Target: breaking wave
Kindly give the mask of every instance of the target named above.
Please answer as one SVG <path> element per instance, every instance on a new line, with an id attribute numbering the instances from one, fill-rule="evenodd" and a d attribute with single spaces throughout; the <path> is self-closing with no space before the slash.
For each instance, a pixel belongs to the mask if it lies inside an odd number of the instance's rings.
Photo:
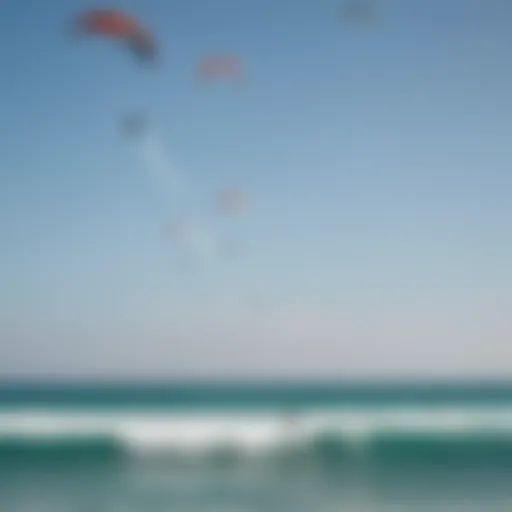
<path id="1" fill-rule="evenodd" d="M 287 414 L 253 414 L 217 413 L 157 414 L 72 412 L 68 413 L 37 410 L 0 413 L 0 464 L 22 461 L 111 462 L 136 458 L 217 457 L 221 454 L 233 457 L 268 456 L 290 453 L 343 463 L 363 458 L 379 461 L 406 463 L 466 464 L 472 462 L 496 464 L 512 466 L 512 408 L 462 409 L 447 408 L 413 410 L 409 409 L 360 410 Z"/>

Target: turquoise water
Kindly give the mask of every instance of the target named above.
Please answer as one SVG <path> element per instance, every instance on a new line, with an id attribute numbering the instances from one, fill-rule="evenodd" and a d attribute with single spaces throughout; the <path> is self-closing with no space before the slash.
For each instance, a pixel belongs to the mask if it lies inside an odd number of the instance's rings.
<path id="1" fill-rule="evenodd" d="M 381 385 L 271 385 L 213 384 L 141 386 L 13 385 L 0 386 L 0 511 L 20 511 L 267 511 L 476 511 L 512 511 L 512 385 L 431 386 Z"/>

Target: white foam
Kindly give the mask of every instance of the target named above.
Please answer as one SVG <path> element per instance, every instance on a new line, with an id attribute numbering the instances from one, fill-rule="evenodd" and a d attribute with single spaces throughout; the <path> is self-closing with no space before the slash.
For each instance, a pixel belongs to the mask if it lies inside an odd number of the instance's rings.
<path id="1" fill-rule="evenodd" d="M 158 414 L 154 413 L 58 412 L 38 410 L 5 412 L 0 413 L 0 438 L 45 439 L 107 437 L 118 441 L 130 450 L 139 453 L 156 453 L 168 450 L 204 451 L 223 446 L 255 452 L 274 448 L 283 444 L 308 441 L 322 434 L 334 434 L 352 441 L 364 441 L 378 434 L 404 434 L 451 435 L 456 436 L 486 433 L 512 436 L 512 409 L 494 408 L 448 408 L 408 409 L 346 410 L 304 413 L 293 418 L 285 414 L 267 413 L 179 413 Z"/>

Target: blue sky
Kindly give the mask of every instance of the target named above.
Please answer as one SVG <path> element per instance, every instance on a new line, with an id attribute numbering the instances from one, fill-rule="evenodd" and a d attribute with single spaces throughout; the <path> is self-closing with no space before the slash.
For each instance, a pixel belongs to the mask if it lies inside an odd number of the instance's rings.
<path id="1" fill-rule="evenodd" d="M 512 6 L 497 0 L 381 0 L 377 25 L 349 26 L 339 20 L 341 2 L 332 0 L 217 0 L 118 0 L 108 4 L 138 15 L 155 33 L 161 47 L 161 62 L 149 70 L 137 65 L 125 49 L 109 41 L 73 39 L 70 28 L 74 16 L 93 5 L 84 1 L 3 0 L 0 27 L 3 99 L 0 120 L 0 339 L 0 371 L 4 374 L 175 376 L 202 374 L 350 375 L 387 374 L 509 375 L 507 342 L 512 332 L 507 310 L 511 295 L 511 174 Z M 119 131 L 120 118 L 133 110 L 146 112 L 171 171 L 177 172 L 185 187 L 179 195 L 180 213 L 201 212 L 204 228 L 220 239 L 235 237 L 244 249 L 238 259 L 215 258 L 204 267 L 186 259 L 184 250 L 161 235 L 171 218 L 173 190 L 161 186 Z M 206 54 L 225 51 L 238 55 L 249 77 L 245 85 L 196 83 L 195 68 Z M 216 192 L 228 186 L 242 187 L 251 197 L 249 212 L 237 218 L 220 218 L 212 208 Z"/>

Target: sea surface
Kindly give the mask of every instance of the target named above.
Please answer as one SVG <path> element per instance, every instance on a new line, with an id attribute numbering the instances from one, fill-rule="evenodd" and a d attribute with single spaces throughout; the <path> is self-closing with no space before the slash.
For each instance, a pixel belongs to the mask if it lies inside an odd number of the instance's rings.
<path id="1" fill-rule="evenodd" d="M 0 386 L 0 512 L 139 512 L 277 511 L 282 512 L 377 512 L 512 511 L 512 384 L 421 385 L 417 384 L 284 384 L 210 383 L 151 385 L 5 383 Z"/>

